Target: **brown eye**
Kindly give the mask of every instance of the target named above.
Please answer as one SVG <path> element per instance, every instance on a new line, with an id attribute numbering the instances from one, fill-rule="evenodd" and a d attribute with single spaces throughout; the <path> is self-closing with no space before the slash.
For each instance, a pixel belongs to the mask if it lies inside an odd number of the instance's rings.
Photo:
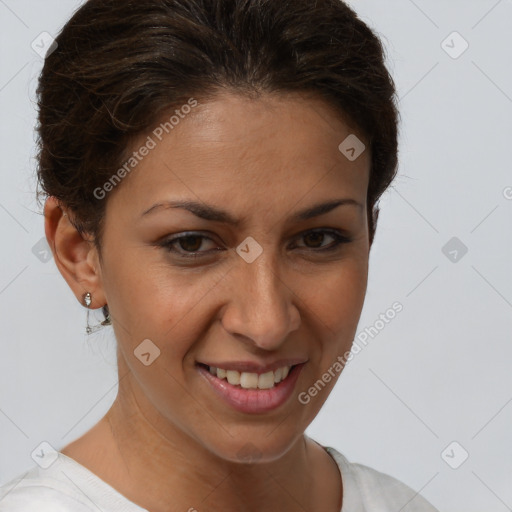
<path id="1" fill-rule="evenodd" d="M 313 232 L 309 233 L 304 236 L 304 239 L 307 243 L 307 241 L 312 242 L 312 247 L 315 248 L 321 247 L 321 244 L 324 238 L 325 234 L 321 232 Z"/>
<path id="2" fill-rule="evenodd" d="M 335 230 L 329 230 L 321 229 L 307 232 L 301 235 L 301 238 L 306 241 L 306 246 L 299 246 L 299 247 L 311 249 L 317 252 L 323 252 L 337 249 L 341 245 L 351 242 L 352 240 Z M 331 245 L 322 246 L 322 242 L 324 242 L 326 236 L 335 240 Z"/>
<path id="3" fill-rule="evenodd" d="M 201 246 L 204 237 L 193 235 L 195 236 L 188 236 L 182 237 L 176 240 L 181 248 L 186 251 L 190 251 L 194 252 L 199 250 Z"/>
<path id="4" fill-rule="evenodd" d="M 174 237 L 160 242 L 158 245 L 165 248 L 171 253 L 175 253 L 179 256 L 186 258 L 197 258 L 213 251 L 211 250 L 198 250 L 203 246 L 205 241 L 209 241 L 213 243 L 212 239 L 198 233 L 192 233 Z"/>

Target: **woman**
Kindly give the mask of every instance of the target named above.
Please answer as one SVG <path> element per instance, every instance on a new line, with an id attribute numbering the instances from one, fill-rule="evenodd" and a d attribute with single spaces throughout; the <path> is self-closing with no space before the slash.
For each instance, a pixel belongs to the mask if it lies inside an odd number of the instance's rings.
<path id="1" fill-rule="evenodd" d="M 119 393 L 109 412 L 90 431 L 57 452 L 41 448 L 41 463 L 16 483 L 3 486 L 0 511 L 16 512 L 36 504 L 38 510 L 90 511 L 227 511 L 236 510 L 356 512 L 366 510 L 417 512 L 436 511 L 422 496 L 392 477 L 348 460 L 334 448 L 322 446 L 303 434 L 323 405 L 348 359 L 366 293 L 369 251 L 375 234 L 379 198 L 396 176 L 398 116 L 393 81 L 385 67 L 381 42 L 350 8 L 338 0 L 278 2 L 274 0 L 89 0 L 71 17 L 47 55 L 39 83 L 39 179 L 45 198 L 45 233 L 60 272 L 87 311 L 103 308 L 105 325 L 112 324 L 118 345 Z"/>

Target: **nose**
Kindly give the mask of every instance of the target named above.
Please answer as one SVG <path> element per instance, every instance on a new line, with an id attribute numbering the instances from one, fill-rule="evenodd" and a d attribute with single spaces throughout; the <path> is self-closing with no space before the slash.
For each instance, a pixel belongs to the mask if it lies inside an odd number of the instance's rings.
<path id="1" fill-rule="evenodd" d="M 229 300 L 222 316 L 222 326 L 234 337 L 241 338 L 266 351 L 276 350 L 285 342 L 291 332 L 297 330 L 300 324 L 300 314 L 295 304 L 297 297 L 289 283 L 282 279 L 279 263 L 272 258 L 271 251 L 264 251 L 254 262 L 248 263 L 244 261 L 238 261 L 236 269 L 229 273 L 230 286 L 228 286 Z"/>

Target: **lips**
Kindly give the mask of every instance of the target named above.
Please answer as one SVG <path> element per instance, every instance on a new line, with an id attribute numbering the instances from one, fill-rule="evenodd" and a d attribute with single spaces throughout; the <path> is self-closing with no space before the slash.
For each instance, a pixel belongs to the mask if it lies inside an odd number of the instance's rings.
<path id="1" fill-rule="evenodd" d="M 255 388 L 252 386 L 248 389 L 243 387 L 239 384 L 232 384 L 224 378 L 220 378 L 212 373 L 206 364 L 197 363 L 196 367 L 200 375 L 205 379 L 213 393 L 220 398 L 226 404 L 243 413 L 255 414 L 256 413 L 264 413 L 278 408 L 288 402 L 296 386 L 296 382 L 305 363 L 293 365 L 286 377 L 278 383 L 268 384 L 268 389 Z M 273 365 L 269 365 L 265 367 L 258 366 L 259 373 L 258 377 L 265 380 L 268 378 L 265 373 L 260 373 L 271 367 L 282 364 L 287 361 L 279 361 Z M 255 368 L 255 364 L 237 363 L 236 366 L 232 363 L 227 365 L 236 368 Z M 227 370 L 227 372 L 237 373 L 243 377 L 246 373 L 242 372 L 241 374 L 236 370 Z M 254 373 L 252 378 L 257 375 Z M 282 367 L 277 366 L 278 369 Z"/>

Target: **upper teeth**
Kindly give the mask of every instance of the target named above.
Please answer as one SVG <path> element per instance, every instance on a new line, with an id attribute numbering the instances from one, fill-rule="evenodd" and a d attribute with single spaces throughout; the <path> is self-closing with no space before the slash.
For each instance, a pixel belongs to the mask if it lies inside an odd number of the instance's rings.
<path id="1" fill-rule="evenodd" d="M 257 373 L 239 372 L 235 370 L 226 370 L 221 368 L 209 367 L 210 373 L 211 373 L 221 379 L 226 379 L 232 385 L 239 385 L 243 388 L 248 389 L 269 389 L 286 378 L 290 370 L 291 366 L 286 366 L 277 369 L 277 370 L 258 375 Z"/>

